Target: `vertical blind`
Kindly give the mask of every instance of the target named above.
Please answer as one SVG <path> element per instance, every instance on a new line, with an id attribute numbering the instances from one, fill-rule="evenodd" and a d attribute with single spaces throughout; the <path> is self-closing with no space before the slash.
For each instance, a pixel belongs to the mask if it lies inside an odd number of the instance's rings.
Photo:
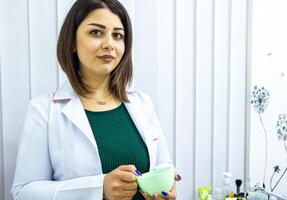
<path id="1" fill-rule="evenodd" d="M 219 185 L 223 171 L 229 171 L 235 179 L 239 178 L 243 179 L 247 176 L 246 165 L 246 110 L 247 54 L 248 5 L 246 1 L 216 0 L 147 0 L 143 1 L 127 0 L 121 0 L 130 14 L 132 20 L 134 35 L 134 46 L 133 53 L 135 74 L 133 86 L 149 94 L 153 100 L 173 158 L 179 174 L 184 178 L 178 185 L 178 198 L 186 200 L 198 199 L 197 190 L 200 186 Z M 0 168 L 4 179 L 0 187 L 0 199 L 11 200 L 12 198 L 9 192 L 12 182 L 18 145 L 29 100 L 46 91 L 54 89 L 67 79 L 59 68 L 56 58 L 56 44 L 59 31 L 64 17 L 75 0 L 11 1 L 6 0 L 0 2 L 1 30 L 1 88 L 1 133 L 2 143 L 0 152 L 3 157 Z"/>

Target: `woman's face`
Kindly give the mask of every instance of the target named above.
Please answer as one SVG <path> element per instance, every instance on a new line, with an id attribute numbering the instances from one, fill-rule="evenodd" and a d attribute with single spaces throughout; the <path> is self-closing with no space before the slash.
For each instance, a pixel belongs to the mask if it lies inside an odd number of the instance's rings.
<path id="1" fill-rule="evenodd" d="M 123 55 L 125 50 L 124 35 L 124 29 L 122 24 L 120 18 L 108 9 L 104 8 L 102 9 L 97 9 L 89 13 L 79 26 L 76 32 L 76 42 L 75 49 L 78 55 L 80 63 L 80 69 L 83 75 L 88 75 L 105 76 L 115 69 L 119 63 Z"/>

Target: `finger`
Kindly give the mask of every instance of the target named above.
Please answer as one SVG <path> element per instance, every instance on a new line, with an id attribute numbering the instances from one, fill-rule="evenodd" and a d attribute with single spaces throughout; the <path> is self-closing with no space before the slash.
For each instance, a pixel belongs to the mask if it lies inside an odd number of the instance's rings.
<path id="1" fill-rule="evenodd" d="M 123 191 L 122 189 L 121 194 L 121 199 L 132 199 L 133 197 L 136 193 L 136 191 Z"/>
<path id="2" fill-rule="evenodd" d="M 153 196 L 153 200 L 160 200 L 160 195 L 158 194 L 154 194 Z"/>
<path id="3" fill-rule="evenodd" d="M 140 190 L 140 192 L 145 199 L 146 200 L 151 200 L 151 197 L 147 194 Z"/>
<path id="4" fill-rule="evenodd" d="M 176 182 L 174 182 L 174 184 L 171 190 L 169 191 L 171 192 L 175 194 L 176 194 Z"/>
<path id="5" fill-rule="evenodd" d="M 134 174 L 138 176 L 142 176 L 142 173 L 137 169 L 136 168 L 134 165 L 122 165 L 121 167 L 120 165 L 120 170 L 132 172 Z"/>
<path id="6" fill-rule="evenodd" d="M 176 199 L 176 197 L 175 193 L 171 192 L 162 191 L 161 193 L 162 195 L 165 199 L 174 200 Z"/>
<path id="7" fill-rule="evenodd" d="M 137 174 L 135 171 L 137 170 L 135 166 L 136 165 L 122 165 L 117 168 L 122 171 L 131 172 L 135 174 L 136 176 Z"/>
<path id="8" fill-rule="evenodd" d="M 117 174 L 118 177 L 121 181 L 126 182 L 135 182 L 136 180 L 136 176 L 131 172 L 122 171 L 118 171 Z"/>
<path id="9" fill-rule="evenodd" d="M 122 190 L 127 191 L 137 191 L 137 187 L 138 187 L 136 182 L 122 182 L 122 187 L 121 185 Z"/>
<path id="10" fill-rule="evenodd" d="M 180 181 L 182 179 L 180 175 L 177 173 L 175 173 L 174 180 L 176 181 Z"/>

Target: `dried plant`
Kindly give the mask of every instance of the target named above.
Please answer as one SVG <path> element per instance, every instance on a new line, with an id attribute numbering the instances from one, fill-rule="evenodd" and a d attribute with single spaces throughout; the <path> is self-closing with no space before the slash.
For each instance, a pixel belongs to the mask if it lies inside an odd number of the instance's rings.
<path id="1" fill-rule="evenodd" d="M 266 130 L 262 119 L 262 115 L 268 106 L 270 98 L 270 93 L 264 86 L 260 87 L 256 85 L 255 85 L 252 92 L 251 97 L 251 104 L 256 111 L 258 113 L 261 125 L 264 131 L 265 137 L 265 163 L 264 168 L 263 183 L 265 186 L 266 171 L 267 167 L 268 155 L 267 156 L 268 148 L 268 138 Z"/>
<path id="2" fill-rule="evenodd" d="M 286 153 L 287 153 L 287 143 L 286 145 L 287 137 L 287 114 L 280 114 L 279 113 L 278 118 L 276 126 L 278 136 L 278 140 L 282 140 L 283 141 Z"/>

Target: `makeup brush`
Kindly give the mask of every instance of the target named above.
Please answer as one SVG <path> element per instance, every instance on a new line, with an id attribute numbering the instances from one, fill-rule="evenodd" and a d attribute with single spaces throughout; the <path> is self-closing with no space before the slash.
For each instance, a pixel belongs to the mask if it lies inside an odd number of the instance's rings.
<path id="1" fill-rule="evenodd" d="M 240 192 L 240 187 L 242 183 L 242 180 L 241 179 L 237 179 L 235 182 L 235 183 L 237 187 L 237 194 L 241 193 Z"/>

